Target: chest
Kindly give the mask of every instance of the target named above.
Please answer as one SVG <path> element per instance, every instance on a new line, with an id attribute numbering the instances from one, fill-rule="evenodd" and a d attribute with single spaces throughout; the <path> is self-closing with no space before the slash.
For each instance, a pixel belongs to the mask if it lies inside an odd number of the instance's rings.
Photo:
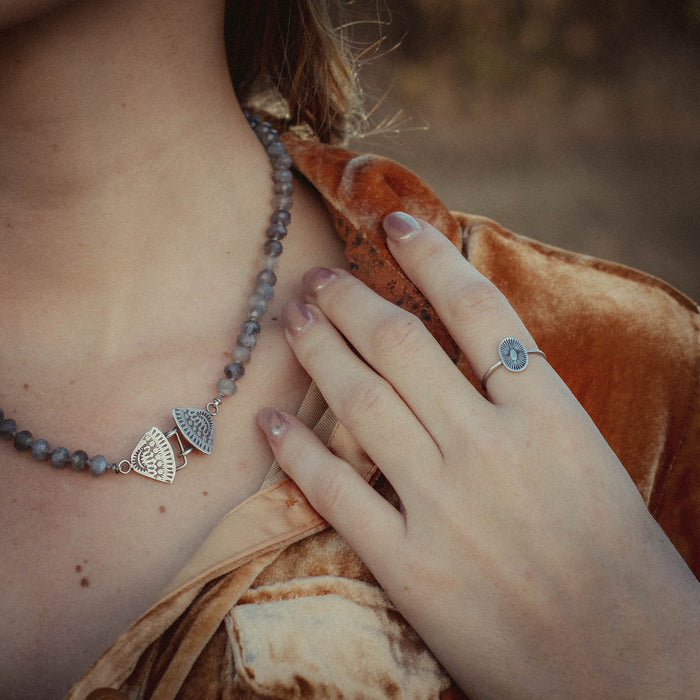
<path id="1" fill-rule="evenodd" d="M 3 444 L 0 455 L 4 486 L 0 496 L 0 578 L 4 585 L 0 601 L 1 636 L 0 669 L 3 691 L 15 698 L 52 698 L 61 696 L 130 623 L 156 601 L 160 592 L 191 556 L 218 520 L 258 488 L 271 462 L 271 454 L 255 423 L 255 412 L 264 405 L 278 405 L 293 411 L 302 399 L 309 379 L 277 340 L 274 351 L 262 352 L 258 378 L 242 384 L 238 394 L 222 407 L 216 419 L 216 440 L 213 454 L 192 456 L 187 467 L 178 472 L 172 485 L 162 484 L 134 473 L 122 476 L 110 472 L 99 478 L 71 471 L 69 467 L 57 470 Z M 283 368 L 281 375 L 266 368 Z M 154 419 L 145 418 L 144 430 Z"/>

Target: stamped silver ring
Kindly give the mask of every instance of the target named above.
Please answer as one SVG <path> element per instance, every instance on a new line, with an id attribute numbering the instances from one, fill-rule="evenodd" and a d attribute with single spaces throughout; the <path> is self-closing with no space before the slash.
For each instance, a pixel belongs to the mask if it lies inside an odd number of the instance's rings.
<path id="1" fill-rule="evenodd" d="M 529 360 L 529 355 L 536 354 L 546 358 L 545 353 L 537 348 L 530 349 L 526 349 L 523 343 L 516 338 L 510 337 L 506 337 L 500 341 L 498 348 L 499 361 L 489 368 L 483 376 L 481 380 L 482 387 L 486 390 L 486 380 L 501 366 L 512 372 L 518 372 L 522 371 L 527 367 Z"/>

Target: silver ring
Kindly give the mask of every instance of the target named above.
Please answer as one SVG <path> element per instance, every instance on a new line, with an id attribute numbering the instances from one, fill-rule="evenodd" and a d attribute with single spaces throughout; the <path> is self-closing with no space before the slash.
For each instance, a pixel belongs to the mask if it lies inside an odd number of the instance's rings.
<path id="1" fill-rule="evenodd" d="M 529 355 L 536 354 L 546 358 L 545 353 L 537 348 L 530 349 L 526 349 L 523 343 L 516 338 L 510 337 L 506 337 L 500 341 L 498 348 L 499 361 L 486 371 L 481 380 L 482 387 L 486 390 L 486 381 L 498 368 L 502 366 L 512 372 L 518 372 L 522 371 L 527 367 L 529 360 Z"/>

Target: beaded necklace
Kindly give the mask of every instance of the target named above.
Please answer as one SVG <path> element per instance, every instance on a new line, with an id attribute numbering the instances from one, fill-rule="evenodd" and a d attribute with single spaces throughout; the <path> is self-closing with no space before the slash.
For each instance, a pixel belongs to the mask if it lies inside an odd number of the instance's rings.
<path id="1" fill-rule="evenodd" d="M 266 151 L 272 167 L 272 178 L 274 186 L 274 207 L 267 230 L 267 239 L 263 247 L 263 268 L 257 275 L 253 293 L 248 302 L 246 317 L 241 326 L 236 345 L 231 354 L 233 361 L 224 368 L 224 376 L 217 381 L 218 395 L 203 408 L 177 408 L 171 411 L 176 425 L 166 433 L 155 427 L 150 428 L 138 442 L 130 457 L 112 464 L 102 455 L 89 456 L 84 450 L 76 450 L 71 453 L 64 447 L 51 448 L 45 439 L 34 439 L 29 430 L 18 431 L 14 420 L 6 417 L 0 408 L 0 439 L 13 442 L 15 449 L 20 452 L 30 452 L 36 461 L 48 460 L 52 467 L 61 468 L 69 463 L 74 471 L 88 471 L 94 476 L 100 476 L 109 471 L 124 475 L 132 471 L 163 483 L 172 483 L 177 471 L 187 466 L 187 456 L 195 449 L 204 454 L 212 454 L 214 434 L 214 420 L 224 399 L 236 393 L 236 381 L 242 378 L 261 329 L 260 320 L 266 311 L 274 293 L 273 288 L 277 280 L 274 270 L 283 251 L 281 240 L 285 237 L 291 220 L 292 192 L 291 160 L 275 129 L 268 123 L 246 114 L 248 122 Z M 172 448 L 174 439 L 178 453 Z"/>

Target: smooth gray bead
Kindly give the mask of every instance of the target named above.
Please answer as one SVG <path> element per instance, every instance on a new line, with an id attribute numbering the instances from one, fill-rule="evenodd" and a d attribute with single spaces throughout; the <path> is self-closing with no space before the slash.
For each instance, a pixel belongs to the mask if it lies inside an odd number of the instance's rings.
<path id="1" fill-rule="evenodd" d="M 263 250 L 266 255 L 274 256 L 278 257 L 282 254 L 283 250 L 283 246 L 279 241 L 275 240 L 268 240 L 264 245 Z"/>
<path id="2" fill-rule="evenodd" d="M 249 319 L 242 323 L 240 329 L 242 334 L 258 334 L 261 332 L 261 328 L 260 324 L 257 320 Z"/>
<path id="3" fill-rule="evenodd" d="M 286 156 L 287 154 L 286 148 L 284 146 L 280 141 L 276 140 L 267 147 L 267 152 L 268 156 L 271 160 L 275 160 L 282 157 Z"/>
<path id="4" fill-rule="evenodd" d="M 284 226 L 288 226 L 291 221 L 291 214 L 286 210 L 277 210 L 272 213 L 270 219 L 271 223 L 276 224 L 281 224 Z"/>
<path id="5" fill-rule="evenodd" d="M 88 456 L 86 452 L 82 450 L 76 450 L 71 454 L 70 458 L 71 466 L 74 471 L 82 471 L 86 469 L 88 464 Z"/>
<path id="6" fill-rule="evenodd" d="M 52 467 L 58 468 L 62 468 L 69 460 L 69 454 L 67 449 L 63 447 L 59 447 L 54 449 L 50 452 L 50 463 Z"/>
<path id="7" fill-rule="evenodd" d="M 256 285 L 254 291 L 254 295 L 263 297 L 268 303 L 274 296 L 274 289 L 268 284 L 264 283 L 260 283 Z"/>
<path id="8" fill-rule="evenodd" d="M 292 164 L 292 159 L 286 154 L 275 159 L 271 162 L 273 162 L 273 168 L 276 170 L 283 170 L 291 168 Z"/>
<path id="9" fill-rule="evenodd" d="M 217 384 L 217 388 L 219 392 L 225 396 L 231 396 L 236 393 L 237 388 L 233 380 L 226 378 L 221 378 Z"/>
<path id="10" fill-rule="evenodd" d="M 49 444 L 46 440 L 43 439 L 35 440 L 32 446 L 32 457 L 38 461 L 42 461 L 47 459 L 51 451 Z"/>
<path id="11" fill-rule="evenodd" d="M 232 363 L 226 366 L 224 372 L 227 378 L 234 380 L 241 378 L 244 374 L 245 370 L 244 366 L 240 363 L 236 362 L 237 363 Z"/>
<path id="12" fill-rule="evenodd" d="M 240 334 L 237 338 L 237 344 L 242 347 L 249 349 L 253 349 L 256 345 L 257 341 L 256 336 L 252 334 Z"/>
<path id="13" fill-rule="evenodd" d="M 273 199 L 273 203 L 276 209 L 283 210 L 288 210 L 292 208 L 293 203 L 291 197 L 282 195 L 276 195 Z"/>
<path id="14" fill-rule="evenodd" d="M 13 438 L 17 430 L 16 422 L 12 419 L 5 419 L 0 422 L 0 439 L 9 440 Z"/>
<path id="15" fill-rule="evenodd" d="M 280 171 L 273 171 L 272 178 L 275 183 L 291 183 L 293 179 L 292 172 L 288 169 Z"/>
<path id="16" fill-rule="evenodd" d="M 17 451 L 25 451 L 31 449 L 33 442 L 32 435 L 30 431 L 24 430 L 15 434 L 14 439 L 14 446 Z"/>
<path id="17" fill-rule="evenodd" d="M 294 191 L 293 185 L 289 182 L 276 182 L 274 188 L 274 192 L 278 195 L 291 196 Z"/>
<path id="18" fill-rule="evenodd" d="M 250 298 L 248 302 L 248 309 L 251 311 L 255 310 L 261 313 L 263 313 L 267 310 L 268 306 L 268 300 L 264 296 L 254 293 Z"/>
<path id="19" fill-rule="evenodd" d="M 270 129 L 262 131 L 259 136 L 259 140 L 265 147 L 269 147 L 274 144 L 277 140 L 277 132 L 270 128 Z"/>
<path id="20" fill-rule="evenodd" d="M 89 469 L 90 473 L 94 476 L 99 476 L 103 475 L 107 471 L 108 463 L 105 457 L 101 455 L 96 455 L 88 460 Z"/>
<path id="21" fill-rule="evenodd" d="M 287 230 L 284 224 L 280 223 L 274 223 L 267 228 L 267 235 L 269 239 L 276 240 L 280 240 L 287 236 Z"/>
<path id="22" fill-rule="evenodd" d="M 238 346 L 231 352 L 231 356 L 234 361 L 244 364 L 250 361 L 251 355 L 249 348 Z"/>
<path id="23" fill-rule="evenodd" d="M 265 282 L 271 286 L 275 285 L 277 281 L 277 277 L 273 271 L 269 270 L 263 270 L 258 273 L 256 278 L 257 282 Z"/>

